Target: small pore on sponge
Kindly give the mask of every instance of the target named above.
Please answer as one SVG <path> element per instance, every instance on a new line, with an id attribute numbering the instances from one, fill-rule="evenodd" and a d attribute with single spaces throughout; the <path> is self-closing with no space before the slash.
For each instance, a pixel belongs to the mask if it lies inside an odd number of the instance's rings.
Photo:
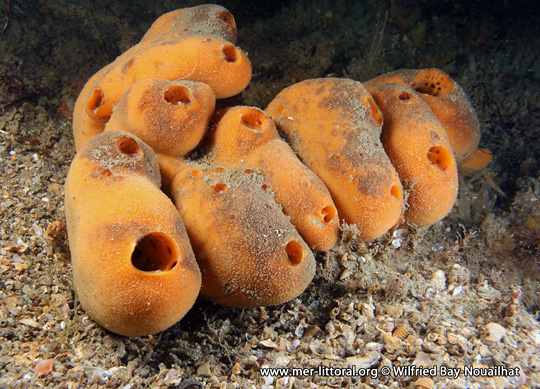
<path id="1" fill-rule="evenodd" d="M 99 116 L 98 111 L 99 113 L 99 107 L 101 106 L 104 96 L 103 92 L 99 89 L 94 89 L 91 94 L 87 102 L 86 108 L 89 111 L 93 114 L 97 116 Z"/>
<path id="2" fill-rule="evenodd" d="M 428 150 L 427 157 L 430 163 L 444 171 L 454 165 L 454 158 L 452 154 L 449 150 L 444 147 L 440 146 L 433 146 Z"/>
<path id="3" fill-rule="evenodd" d="M 297 265 L 301 263 L 303 259 L 304 255 L 304 253 L 301 244 L 296 241 L 292 240 L 287 243 L 285 247 L 286 253 L 290 261 L 293 265 Z"/>
<path id="4" fill-rule="evenodd" d="M 255 109 L 249 109 L 241 113 L 240 118 L 240 122 L 245 126 L 253 130 L 258 131 L 262 130 L 268 126 L 268 119 L 266 115 L 262 111 Z"/>
<path id="5" fill-rule="evenodd" d="M 122 154 L 129 156 L 137 156 L 142 157 L 143 153 L 137 142 L 133 138 L 129 137 L 122 137 L 117 139 L 115 143 Z"/>
<path id="6" fill-rule="evenodd" d="M 133 266 L 139 270 L 147 272 L 156 272 L 172 270 L 176 266 L 179 255 L 178 247 L 174 240 L 167 234 L 160 232 L 152 232 L 143 236 L 137 243 L 133 251 L 131 258 Z"/>
<path id="7" fill-rule="evenodd" d="M 222 51 L 224 55 L 226 61 L 232 63 L 237 62 L 241 57 L 241 53 L 234 45 L 227 43 L 223 45 Z"/>

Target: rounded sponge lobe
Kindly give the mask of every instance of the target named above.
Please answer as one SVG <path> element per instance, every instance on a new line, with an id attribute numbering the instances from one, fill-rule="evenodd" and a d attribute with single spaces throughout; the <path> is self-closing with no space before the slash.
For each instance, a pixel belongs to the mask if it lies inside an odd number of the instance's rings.
<path id="1" fill-rule="evenodd" d="M 215 108 L 215 97 L 211 88 L 206 84 L 200 82 L 179 80 L 175 81 L 149 78 L 136 82 L 131 85 L 115 107 L 112 115 L 104 130 L 125 130 L 139 137 L 156 152 L 174 156 L 184 156 L 194 149 L 202 139 Z"/>
<path id="2" fill-rule="evenodd" d="M 480 142 L 480 125 L 473 106 L 460 85 L 451 79 L 449 75 L 438 69 L 433 68 L 429 69 L 403 69 L 381 75 L 369 81 L 375 83 L 395 83 L 405 85 L 415 90 L 418 94 L 429 106 L 446 131 L 450 143 L 458 163 L 464 160 L 474 152 Z"/>
<path id="3" fill-rule="evenodd" d="M 253 107 L 240 106 L 222 110 L 217 114 L 209 134 L 207 147 L 213 163 L 218 163 L 231 168 L 243 168 L 247 171 L 261 174 L 269 190 L 273 192 L 276 199 L 310 247 L 322 251 L 330 250 L 336 244 L 339 233 L 339 226 L 337 210 L 329 192 L 320 179 L 300 161 L 287 143 L 281 139 L 271 118 L 264 111 Z"/>
<path id="4" fill-rule="evenodd" d="M 69 171 L 66 183 L 66 215 L 75 286 L 79 300 L 84 308 L 93 319 L 108 330 L 122 335 L 137 336 L 152 334 L 164 330 L 179 321 L 193 305 L 200 290 L 201 278 L 183 223 L 174 205 L 159 188 L 160 179 L 155 156 L 152 150 L 136 137 L 126 132 L 110 131 L 97 136 L 87 143 L 76 156 Z"/>
<path id="5" fill-rule="evenodd" d="M 238 307 L 254 307 L 281 304 L 298 296 L 310 284 L 315 272 L 315 260 L 312 252 L 270 194 L 262 188 L 263 182 L 254 175 L 245 173 L 243 169 L 236 170 L 217 166 L 212 167 L 187 163 L 160 156 L 160 165 L 167 182 L 171 182 L 170 190 L 172 197 L 182 216 L 202 273 L 202 284 L 201 295 L 220 304 Z"/>
<path id="6" fill-rule="evenodd" d="M 338 211 L 339 217 L 349 224 L 357 224 L 361 239 L 369 241 L 383 234 L 398 222 L 402 212 L 403 200 L 403 190 L 397 174 L 384 150 L 380 140 L 382 121 L 381 113 L 372 97 L 361 83 L 347 79 L 326 78 L 303 81 L 286 88 L 278 94 L 266 109 L 283 135 L 305 165 L 319 176 L 330 192 Z"/>

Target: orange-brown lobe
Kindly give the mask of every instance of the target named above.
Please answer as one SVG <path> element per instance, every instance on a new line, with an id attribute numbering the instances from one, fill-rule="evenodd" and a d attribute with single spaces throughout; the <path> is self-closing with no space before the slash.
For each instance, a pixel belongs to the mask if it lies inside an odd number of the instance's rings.
<path id="1" fill-rule="evenodd" d="M 406 221 L 421 226 L 427 226 L 440 220 L 450 212 L 456 199 L 458 186 L 457 166 L 453 152 L 444 129 L 432 112 L 429 106 L 409 87 L 399 84 L 379 84 L 370 82 L 365 84 L 383 113 L 384 123 L 381 138 L 385 149 L 405 186 L 410 187 L 405 214 Z"/>
<path id="2" fill-rule="evenodd" d="M 461 162 L 473 153 L 480 141 L 480 125 L 473 106 L 460 85 L 453 80 L 445 73 L 437 68 L 419 70 L 411 69 L 399 70 L 379 76 L 369 81 L 375 83 L 395 83 L 405 85 L 415 90 L 418 94 L 429 106 L 434 114 L 444 127 L 453 150 L 457 161 Z"/>
<path id="3" fill-rule="evenodd" d="M 284 213 L 289 216 L 301 235 L 312 248 L 323 251 L 331 249 L 337 242 L 339 231 L 337 211 L 330 194 L 320 179 L 304 165 L 300 161 L 289 146 L 279 136 L 272 120 L 266 113 L 258 108 L 240 106 L 223 110 L 218 113 L 209 133 L 208 145 L 209 153 L 214 162 L 233 168 L 243 167 L 248 171 L 261 173 L 268 188 L 275 194 L 277 202 L 282 205 Z"/>
<path id="4" fill-rule="evenodd" d="M 162 79 L 145 79 L 132 84 L 115 107 L 112 115 L 106 126 L 105 130 L 125 130 L 139 137 L 156 152 L 174 156 L 184 156 L 195 148 L 203 137 L 215 107 L 215 98 L 212 90 L 207 84 L 191 81 L 170 81 Z"/>
<path id="5" fill-rule="evenodd" d="M 491 151 L 484 148 L 477 148 L 469 157 L 458 164 L 459 172 L 465 175 L 471 175 L 480 171 L 486 168 L 491 161 L 493 156 Z"/>
<path id="6" fill-rule="evenodd" d="M 174 10 L 159 17 L 141 39 L 141 43 L 146 43 L 158 40 L 173 40 L 185 36 L 191 35 L 218 36 L 234 44 L 237 37 L 237 30 L 236 23 L 232 14 L 225 8 L 221 6 L 213 4 L 205 4 L 193 7 Z"/>
<path id="7" fill-rule="evenodd" d="M 137 336 L 152 334 L 163 330 L 180 320 L 192 306 L 200 290 L 201 278 L 187 235 L 179 214 L 172 203 L 159 189 L 160 177 L 155 155 L 152 150 L 136 137 L 126 132 L 111 131 L 96 136 L 82 148 L 73 161 L 66 182 L 66 215 L 75 286 L 78 297 L 83 307 L 93 319 L 108 330 L 122 335 Z"/>
<path id="8" fill-rule="evenodd" d="M 170 80 L 189 80 L 203 82 L 211 86 L 216 98 L 224 98 L 233 96 L 244 90 L 251 80 L 251 63 L 244 52 L 222 37 L 224 35 L 230 38 L 230 34 L 196 35 L 190 34 L 165 34 L 161 40 L 156 36 L 138 44 L 126 51 L 113 62 L 101 70 L 89 80 L 79 95 L 74 110 L 74 118 L 73 127 L 77 150 L 93 136 L 103 131 L 105 125 L 112 113 L 113 109 L 126 91 L 134 82 L 149 78 L 160 78 Z M 229 20 L 224 14 L 222 23 L 234 25 L 234 20 Z"/>
<path id="9" fill-rule="evenodd" d="M 266 110 L 304 164 L 319 176 L 330 192 L 338 210 L 339 217 L 349 224 L 356 224 L 361 232 L 361 239 L 371 240 L 383 234 L 397 222 L 402 212 L 403 196 L 401 184 L 396 172 L 385 153 L 380 140 L 382 121 L 381 114 L 372 97 L 361 83 L 345 79 L 326 78 L 302 81 L 281 91 L 269 105 Z"/>
<path id="10" fill-rule="evenodd" d="M 160 155 L 160 165 L 166 182 L 170 182 L 170 191 L 183 219 L 202 273 L 203 282 L 201 294 L 215 302 L 229 306 L 248 307 L 280 304 L 298 296 L 309 284 L 315 273 L 315 260 L 309 248 L 270 194 L 261 188 L 262 182 L 252 175 L 245 173 L 243 169 L 237 170 L 220 167 L 211 167 L 187 163 Z"/>

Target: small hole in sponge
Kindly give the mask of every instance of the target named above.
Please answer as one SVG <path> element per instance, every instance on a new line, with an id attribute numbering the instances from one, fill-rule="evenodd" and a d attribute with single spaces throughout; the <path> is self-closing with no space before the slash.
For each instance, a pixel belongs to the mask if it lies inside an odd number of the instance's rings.
<path id="1" fill-rule="evenodd" d="M 400 187 L 396 185 L 394 185 L 391 187 L 390 194 L 397 199 L 401 199 L 402 194 L 401 191 Z"/>
<path id="2" fill-rule="evenodd" d="M 301 245 L 296 241 L 292 240 L 287 243 L 285 248 L 287 256 L 292 264 L 297 265 L 301 263 L 303 258 L 303 251 Z"/>
<path id="3" fill-rule="evenodd" d="M 243 125 L 251 129 L 255 130 L 259 130 L 266 125 L 266 119 L 265 114 L 261 111 L 254 109 L 249 109 L 241 114 L 240 120 Z"/>
<path id="4" fill-rule="evenodd" d="M 195 177 L 199 175 L 199 171 L 193 170 L 194 171 L 190 171 L 192 172 L 190 173 L 192 177 Z"/>
<path id="5" fill-rule="evenodd" d="M 225 169 L 220 167 L 219 167 L 215 169 L 215 173 L 219 173 L 218 174 L 226 172 L 225 171 Z"/>
<path id="6" fill-rule="evenodd" d="M 429 149 L 427 155 L 428 160 L 431 164 L 435 165 L 443 171 L 449 168 L 453 164 L 454 160 L 452 153 L 445 148 L 440 146 L 434 146 Z"/>
<path id="7" fill-rule="evenodd" d="M 225 44 L 222 49 L 222 51 L 224 55 L 227 62 L 235 62 L 239 60 L 240 56 L 240 54 L 238 50 L 234 45 L 230 44 Z"/>
<path id="8" fill-rule="evenodd" d="M 220 193 L 226 191 L 228 189 L 226 184 L 222 183 L 217 183 L 219 184 L 214 185 L 213 189 L 215 193 Z"/>
<path id="9" fill-rule="evenodd" d="M 326 223 L 328 223 L 332 221 L 335 217 L 337 213 L 335 207 L 334 207 L 330 205 L 325 207 L 324 207 L 321 212 L 323 216 L 323 221 Z"/>
<path id="10" fill-rule="evenodd" d="M 147 272 L 168 271 L 174 268 L 177 263 L 177 259 L 179 255 L 177 246 L 175 241 L 165 233 L 157 232 L 152 232 L 142 237 L 138 242 L 133 251 L 131 258 L 133 266 L 139 270 Z"/>
<path id="11" fill-rule="evenodd" d="M 236 24 L 234 18 L 232 14 L 226 11 L 222 11 L 224 12 L 219 13 L 217 17 L 222 20 L 227 24 L 231 26 L 234 29 L 236 29 Z"/>
<path id="12" fill-rule="evenodd" d="M 102 171 L 102 176 L 107 177 L 111 176 L 112 174 L 112 172 L 111 171 L 107 169 L 107 170 Z"/>
<path id="13" fill-rule="evenodd" d="M 117 138 L 116 144 L 122 154 L 123 153 L 124 155 L 133 156 L 142 155 L 142 151 L 140 147 L 137 142 L 133 139 L 129 137 L 122 137 L 118 139 Z"/>
<path id="14" fill-rule="evenodd" d="M 178 104 L 180 103 L 187 104 L 191 102 L 190 92 L 188 88 L 180 85 L 170 85 L 164 92 L 164 100 L 172 104 Z"/>
<path id="15" fill-rule="evenodd" d="M 86 106 L 88 110 L 95 113 L 95 112 L 101 105 L 103 101 L 103 96 L 104 98 L 103 92 L 99 89 L 94 89 L 88 101 Z"/>
<path id="16" fill-rule="evenodd" d="M 285 108 L 283 105 L 279 105 L 275 110 L 275 114 L 280 115 L 282 114 Z"/>
<path id="17" fill-rule="evenodd" d="M 409 92 L 405 91 L 403 91 L 398 95 L 398 99 L 402 101 L 408 101 L 412 100 L 412 96 Z"/>

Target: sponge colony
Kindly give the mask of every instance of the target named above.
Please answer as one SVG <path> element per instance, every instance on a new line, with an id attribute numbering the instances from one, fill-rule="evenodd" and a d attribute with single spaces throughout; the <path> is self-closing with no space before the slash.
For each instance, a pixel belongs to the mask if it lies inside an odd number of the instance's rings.
<path id="1" fill-rule="evenodd" d="M 384 121 L 381 138 L 386 152 L 397 171 L 401 180 L 409 189 L 405 214 L 405 220 L 419 226 L 428 226 L 440 220 L 450 212 L 457 196 L 458 183 L 457 166 L 453 152 L 444 129 L 432 112 L 429 106 L 409 87 L 399 84 L 389 84 L 365 83 L 383 113 Z"/>
<path id="2" fill-rule="evenodd" d="M 286 142 L 281 139 L 271 118 L 262 110 L 252 107 L 239 106 L 225 109 L 217 113 L 207 140 L 208 151 L 213 163 L 218 163 L 231 168 L 242 168 L 255 172 L 260 172 L 264 180 L 264 185 L 275 194 L 276 200 L 283 208 L 284 213 L 289 216 L 301 235 L 312 248 L 322 251 L 330 250 L 337 242 L 339 231 L 337 211 L 330 194 L 320 179 L 299 160 Z"/>

